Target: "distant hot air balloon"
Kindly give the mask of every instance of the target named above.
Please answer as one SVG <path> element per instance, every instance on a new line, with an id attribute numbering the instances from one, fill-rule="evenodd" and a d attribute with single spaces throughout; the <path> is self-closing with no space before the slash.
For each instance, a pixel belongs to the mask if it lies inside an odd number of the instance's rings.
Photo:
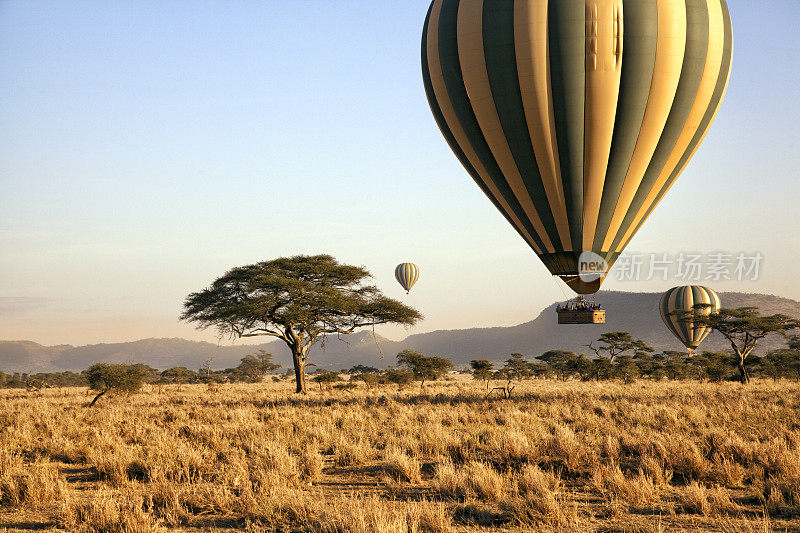
<path id="1" fill-rule="evenodd" d="M 414 263 L 402 263 L 395 268 L 395 277 L 402 287 L 409 293 L 411 289 L 417 281 L 419 277 L 419 268 Z"/>
<path id="2" fill-rule="evenodd" d="M 673 288 L 663 294 L 660 301 L 659 308 L 660 315 L 667 327 L 692 353 L 712 330 L 703 326 L 697 326 L 690 322 L 682 320 L 680 315 L 672 314 L 678 311 L 685 311 L 706 315 L 717 312 L 720 307 L 720 299 L 714 291 L 706 287 L 700 286 L 683 286 Z M 696 304 L 708 304 L 707 307 L 695 309 Z"/>
<path id="3" fill-rule="evenodd" d="M 444 137 L 472 178 L 550 270 L 579 294 L 596 293 L 611 266 L 684 169 L 710 127 L 725 92 L 731 68 L 732 30 L 726 0 L 433 0 L 426 18 L 422 41 L 422 70 L 428 101 Z M 605 267 L 593 279 L 580 276 L 598 257 Z"/>

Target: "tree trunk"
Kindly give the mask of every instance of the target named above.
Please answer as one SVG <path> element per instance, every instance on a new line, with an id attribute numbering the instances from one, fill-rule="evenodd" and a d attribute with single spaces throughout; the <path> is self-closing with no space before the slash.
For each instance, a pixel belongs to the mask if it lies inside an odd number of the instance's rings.
<path id="1" fill-rule="evenodd" d="M 738 369 L 740 373 L 740 382 L 743 384 L 749 384 L 749 376 L 746 369 L 744 365 L 744 358 L 741 356 L 738 365 Z"/>
<path id="2" fill-rule="evenodd" d="M 300 351 L 293 348 L 293 359 L 296 381 L 296 393 L 301 394 L 307 394 L 305 368 L 305 355 Z"/>
<path id="3" fill-rule="evenodd" d="M 98 393 L 89 405 L 89 407 L 91 407 L 95 405 L 95 404 L 99 399 L 101 397 L 108 392 L 109 389 L 105 389 Z"/>

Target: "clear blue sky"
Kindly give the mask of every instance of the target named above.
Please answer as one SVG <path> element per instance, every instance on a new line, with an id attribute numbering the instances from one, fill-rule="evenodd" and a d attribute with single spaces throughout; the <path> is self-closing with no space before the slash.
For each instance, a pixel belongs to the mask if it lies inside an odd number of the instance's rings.
<path id="1" fill-rule="evenodd" d="M 0 339 L 28 339 L 48 344 L 110 342 L 162 336 L 215 339 L 177 321 L 182 299 L 233 266 L 289 254 L 325 252 L 373 271 L 377 285 L 391 296 L 406 299 L 428 316 L 414 331 L 521 323 L 535 317 L 543 307 L 564 296 L 557 283 L 468 177 L 443 140 L 430 113 L 422 87 L 419 54 L 421 28 L 429 0 L 372 0 L 233 2 L 0 0 Z M 734 28 L 733 72 L 728 93 L 713 128 L 683 176 L 628 249 L 645 253 L 715 251 L 764 253 L 759 281 L 714 283 L 716 289 L 774 293 L 800 299 L 797 170 L 800 159 L 800 54 L 800 3 L 795 0 L 729 0 Z M 393 278 L 393 266 L 407 259 L 421 265 L 422 279 L 408 299 Z M 679 283 L 675 281 L 627 282 L 608 279 L 605 289 L 661 291 Z M 387 336 L 399 338 L 410 332 L 387 328 Z"/>

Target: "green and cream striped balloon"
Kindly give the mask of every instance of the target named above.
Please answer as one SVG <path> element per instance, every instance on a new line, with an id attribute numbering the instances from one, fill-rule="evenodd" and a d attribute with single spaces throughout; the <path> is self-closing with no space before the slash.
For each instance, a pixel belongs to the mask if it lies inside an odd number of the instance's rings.
<path id="1" fill-rule="evenodd" d="M 419 268 L 413 263 L 402 263 L 395 268 L 395 277 L 400 284 L 408 293 L 417 281 L 419 277 Z"/>
<path id="2" fill-rule="evenodd" d="M 677 179 L 707 132 L 719 108 L 728 83 L 732 53 L 732 23 L 725 0 L 433 0 L 425 22 L 422 41 L 423 80 L 432 112 L 447 142 L 472 178 L 550 270 L 580 294 L 596 293 L 604 278 L 589 282 L 580 280 L 579 254 L 588 250 L 604 258 L 610 267 Z"/>
<path id="3" fill-rule="evenodd" d="M 696 326 L 691 322 L 682 321 L 680 317 L 672 313 L 679 311 L 688 311 L 706 315 L 717 312 L 720 308 L 720 300 L 717 294 L 708 287 L 700 286 L 682 286 L 670 289 L 662 295 L 659 306 L 659 311 L 662 319 L 667 327 L 689 350 L 694 351 L 710 332 L 709 328 L 702 326 Z M 693 309 L 696 304 L 708 304 L 708 306 L 701 309 Z"/>

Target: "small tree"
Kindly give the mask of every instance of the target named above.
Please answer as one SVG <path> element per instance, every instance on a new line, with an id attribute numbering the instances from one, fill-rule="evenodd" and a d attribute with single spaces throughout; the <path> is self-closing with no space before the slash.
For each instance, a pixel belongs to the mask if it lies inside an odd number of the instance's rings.
<path id="1" fill-rule="evenodd" d="M 571 366 L 578 375 L 581 381 L 587 381 L 591 379 L 594 366 L 594 362 L 583 354 L 578 354 L 572 362 Z"/>
<path id="2" fill-rule="evenodd" d="M 235 370 L 242 380 L 251 383 L 260 383 L 266 375 L 270 374 L 282 366 L 272 361 L 273 355 L 262 349 L 253 355 L 247 355 L 241 359 L 241 361 Z"/>
<path id="3" fill-rule="evenodd" d="M 629 332 L 619 332 L 602 333 L 598 341 L 601 345 L 595 348 L 592 343 L 586 345 L 598 356 L 602 356 L 604 353 L 608 355 L 608 359 L 613 363 L 616 357 L 625 353 L 632 352 L 631 355 L 642 353 L 651 353 L 655 350 L 641 340 L 632 338 Z"/>
<path id="4" fill-rule="evenodd" d="M 632 357 L 640 375 L 647 378 L 657 381 L 661 380 L 665 375 L 665 360 L 663 354 L 658 354 L 652 355 L 648 353 L 638 353 Z"/>
<path id="5" fill-rule="evenodd" d="M 227 381 L 228 377 L 227 372 L 213 369 L 213 357 L 209 357 L 203 361 L 203 365 L 197 372 L 199 382 L 205 383 L 210 391 L 216 391 L 219 385 Z"/>
<path id="6" fill-rule="evenodd" d="M 774 381 L 776 381 L 785 375 L 785 360 L 780 350 L 772 350 L 764 357 L 759 360 L 759 371 L 764 375 L 768 376 Z"/>
<path id="7" fill-rule="evenodd" d="M 201 368 L 199 369 L 198 374 L 202 377 L 207 376 L 211 376 L 213 369 L 213 357 L 209 357 L 204 360 Z"/>
<path id="8" fill-rule="evenodd" d="M 663 363 L 664 373 L 668 379 L 673 380 L 686 379 L 690 374 L 690 368 L 686 361 L 686 353 L 672 350 L 666 350 L 661 353 L 660 356 Z"/>
<path id="9" fill-rule="evenodd" d="M 414 380 L 415 375 L 411 370 L 404 368 L 395 368 L 390 366 L 382 375 L 381 379 L 388 383 L 396 383 L 400 389 Z"/>
<path id="10" fill-rule="evenodd" d="M 198 378 L 195 372 L 184 367 L 173 367 L 166 370 L 161 373 L 161 382 L 167 383 L 178 384 L 178 390 L 180 390 L 181 385 L 185 383 L 189 383 L 194 381 Z"/>
<path id="11" fill-rule="evenodd" d="M 479 359 L 477 360 L 472 360 L 470 363 L 472 370 L 473 379 L 477 380 L 484 381 L 488 390 L 490 380 L 493 375 L 493 363 L 485 359 Z"/>
<path id="12" fill-rule="evenodd" d="M 318 370 L 312 379 L 320 385 L 320 392 L 323 388 L 323 384 L 327 388 L 331 387 L 333 383 L 343 381 L 343 380 L 339 373 L 337 372 L 326 370 Z"/>
<path id="13" fill-rule="evenodd" d="M 524 359 L 524 355 L 517 353 L 512 353 L 510 358 L 506 360 L 502 371 L 505 378 L 510 381 L 521 381 L 530 378 L 533 374 L 531 366 L 531 363 Z"/>
<path id="14" fill-rule="evenodd" d="M 216 327 L 221 335 L 237 337 L 272 336 L 284 341 L 291 351 L 294 367 L 297 393 L 306 393 L 306 370 L 310 347 L 327 334 L 350 334 L 359 328 L 388 323 L 412 325 L 423 317 L 418 311 L 383 295 L 375 286 L 364 284 L 371 276 L 365 268 L 341 264 L 329 255 L 304 256 L 298 255 L 235 268 L 213 282 L 210 287 L 189 295 L 184 302 L 183 320 L 197 323 L 199 328 Z"/>
<path id="15" fill-rule="evenodd" d="M 379 377 L 378 373 L 374 372 L 363 372 L 356 375 L 351 378 L 352 380 L 364 382 L 368 389 L 372 389 L 379 381 Z"/>
<path id="16" fill-rule="evenodd" d="M 524 355 L 517 353 L 513 353 L 509 359 L 505 361 L 504 366 L 493 375 L 498 379 L 502 379 L 507 382 L 505 386 L 497 387 L 493 388 L 489 395 L 495 390 L 500 390 L 505 398 L 511 398 L 514 387 L 512 384 L 513 381 L 520 381 L 524 379 L 528 379 L 534 374 L 534 370 L 532 364 L 524 359 Z"/>
<path id="17" fill-rule="evenodd" d="M 377 368 L 360 364 L 357 364 L 349 369 L 348 373 L 352 375 L 360 374 L 365 373 L 372 373 L 376 374 L 381 371 Z"/>
<path id="18" fill-rule="evenodd" d="M 627 355 L 618 355 L 614 363 L 615 371 L 616 375 L 622 379 L 624 383 L 628 384 L 633 383 L 640 373 L 640 370 L 634 360 L 633 356 Z"/>
<path id="19" fill-rule="evenodd" d="M 0 372 L 0 388 L 4 387 L 6 384 L 8 380 L 8 376 L 4 373 L 1 370 Z"/>
<path id="20" fill-rule="evenodd" d="M 573 352 L 561 350 L 549 350 L 536 358 L 545 362 L 553 371 L 558 379 L 565 381 L 577 371 L 577 356 Z"/>
<path id="21" fill-rule="evenodd" d="M 99 392 L 88 406 L 93 406 L 97 401 L 101 397 L 110 391 L 130 393 L 139 391 L 148 374 L 145 365 L 108 364 L 104 363 L 98 363 L 93 365 L 84 372 L 89 383 L 90 388 Z"/>
<path id="22" fill-rule="evenodd" d="M 704 351 L 700 354 L 692 357 L 692 364 L 697 367 L 699 376 L 713 382 L 719 382 L 727 379 L 731 372 L 731 367 L 732 359 L 731 354 L 723 352 Z"/>
<path id="23" fill-rule="evenodd" d="M 781 314 L 766 316 L 760 316 L 756 307 L 743 307 L 735 309 L 729 309 L 721 308 L 718 312 L 705 315 L 696 311 L 706 309 L 710 304 L 698 304 L 690 311 L 675 311 L 680 319 L 696 327 L 706 327 L 723 335 L 729 342 L 736 357 L 736 365 L 740 374 L 740 382 L 744 384 L 749 383 L 749 376 L 746 366 L 746 360 L 756 346 L 759 340 L 772 333 L 778 333 L 786 336 L 787 332 L 800 327 L 800 321 Z"/>
<path id="24" fill-rule="evenodd" d="M 612 379 L 615 374 L 615 368 L 610 358 L 602 356 L 597 356 L 592 361 L 590 376 L 592 378 L 599 381 Z"/>
<path id="25" fill-rule="evenodd" d="M 800 350 L 800 335 L 793 335 L 787 339 L 787 346 L 789 349 L 796 350 Z"/>
<path id="26" fill-rule="evenodd" d="M 800 337 L 795 336 L 788 338 L 787 348 L 770 351 L 762 360 L 762 366 L 767 374 L 771 376 L 775 380 L 780 377 L 790 378 L 800 382 Z"/>
<path id="27" fill-rule="evenodd" d="M 421 381 L 421 388 L 426 380 L 435 380 L 439 378 L 453 367 L 453 363 L 446 358 L 435 356 L 426 356 L 414 350 L 406 349 L 397 354 L 397 360 L 399 365 L 410 369 L 413 373 L 415 379 Z"/>

